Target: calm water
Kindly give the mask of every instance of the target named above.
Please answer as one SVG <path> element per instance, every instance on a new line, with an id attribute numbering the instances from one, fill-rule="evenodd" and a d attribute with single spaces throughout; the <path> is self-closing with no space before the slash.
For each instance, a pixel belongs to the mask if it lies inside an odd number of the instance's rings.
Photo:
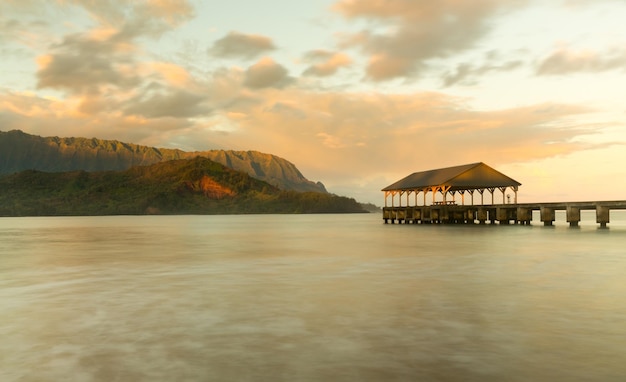
<path id="1" fill-rule="evenodd" d="M 593 216 L 583 214 L 582 228 L 569 229 L 558 215 L 556 227 L 528 226 L 414 226 L 383 225 L 380 214 L 344 215 L 0 218 L 0 381 L 550 381 L 623 381 L 626 375 L 626 220 L 620 212 L 612 212 L 609 230 L 596 229 Z"/>

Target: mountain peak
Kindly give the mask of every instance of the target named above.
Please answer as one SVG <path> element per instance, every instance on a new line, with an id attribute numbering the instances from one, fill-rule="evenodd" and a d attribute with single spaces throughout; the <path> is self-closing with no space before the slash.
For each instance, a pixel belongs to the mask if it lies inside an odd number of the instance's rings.
<path id="1" fill-rule="evenodd" d="M 144 146 L 113 140 L 106 140 L 95 138 L 76 138 L 44 137 L 28 134 L 18 130 L 12 130 L 8 132 L 0 132 L 0 174 L 9 174 L 28 169 L 34 169 L 47 172 L 57 172 L 77 170 L 93 171 L 114 170 L 123 170 L 135 166 L 145 166 L 164 161 L 202 156 L 236 170 L 244 172 L 258 179 L 285 190 L 327 192 L 323 184 L 306 179 L 293 163 L 274 155 L 251 150 L 247 151 L 219 150 L 188 152 L 176 149 L 168 149 Z"/>

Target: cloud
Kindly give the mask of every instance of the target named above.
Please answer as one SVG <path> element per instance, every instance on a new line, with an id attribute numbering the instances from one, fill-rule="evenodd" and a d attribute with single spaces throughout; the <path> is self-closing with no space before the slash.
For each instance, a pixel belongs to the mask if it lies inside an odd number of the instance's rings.
<path id="1" fill-rule="evenodd" d="M 314 63 L 303 72 L 304 75 L 311 76 L 316 76 L 323 77 L 330 76 L 336 73 L 340 68 L 348 66 L 352 63 L 352 59 L 347 54 L 339 52 L 333 52 L 322 50 L 314 50 L 305 54 L 305 61 Z"/>
<path id="2" fill-rule="evenodd" d="M 146 18 L 159 20 L 171 27 L 175 27 L 192 18 L 195 16 L 195 12 L 192 6 L 188 0 L 148 0 L 146 1 L 135 5 L 135 10 L 139 18 Z M 89 3 L 93 3 L 91 0 Z"/>
<path id="3" fill-rule="evenodd" d="M 382 94 L 378 93 L 310 92 L 292 87 L 283 90 L 265 89 L 259 95 L 259 101 L 240 110 L 242 116 L 236 122 L 237 129 L 231 133 L 232 141 L 238 149 L 256 149 L 282 156 L 294 162 L 309 179 L 322 180 L 330 191 L 353 195 L 366 186 L 370 194 L 413 171 L 483 161 L 497 168 L 503 165 L 559 157 L 586 150 L 603 147 L 604 143 L 596 143 L 584 137 L 602 133 L 603 127 L 583 124 L 577 120 L 587 119 L 594 111 L 584 106 L 548 103 L 497 110 L 473 110 L 467 108 L 465 99 L 459 99 L 439 93 Z"/>
<path id="4" fill-rule="evenodd" d="M 0 2 L 0 14 L 9 14 L 17 16 L 23 19 L 51 20 L 66 16 L 76 9 L 85 10 L 98 27 L 110 27 L 124 31 L 130 35 L 158 37 L 167 31 L 178 26 L 192 18 L 195 14 L 194 9 L 188 0 L 151 0 L 139 1 L 117 0 L 67 0 L 51 2 L 46 0 L 22 0 L 16 1 Z"/>
<path id="5" fill-rule="evenodd" d="M 361 174 L 380 174 L 392 168 L 418 162 L 425 168 L 477 161 L 484 161 L 495 164 L 556 156 L 592 147 L 573 138 L 594 133 L 594 128 L 569 122 L 572 116 L 589 113 L 589 109 L 573 105 L 543 104 L 526 107 L 491 111 L 478 111 L 467 109 L 461 100 L 438 93 L 388 94 L 308 92 L 293 87 L 285 90 L 267 89 L 261 95 L 262 101 L 239 111 L 246 117 L 237 120 L 239 145 L 250 145 L 289 158 L 305 168 L 320 171 L 314 175 L 335 178 L 357 176 Z"/>
<path id="6" fill-rule="evenodd" d="M 158 37 L 167 31 L 178 26 L 193 17 L 195 12 L 188 0 L 150 0 L 134 2 L 123 0 L 102 0 L 98 1 L 86 0 L 67 0 L 66 4 L 82 8 L 88 12 L 92 18 L 102 26 L 110 26 L 120 30 L 125 35 L 129 37 L 145 36 Z"/>
<path id="7" fill-rule="evenodd" d="M 38 89 L 53 89 L 65 91 L 68 96 L 80 100 L 77 110 L 86 114 L 95 114 L 117 107 L 137 113 L 162 116 L 176 114 L 167 106 L 175 104 L 182 98 L 193 102 L 189 105 L 182 105 L 181 115 L 194 114 L 204 110 L 190 95 L 197 91 L 192 75 L 184 68 L 169 62 L 147 61 L 147 54 L 140 44 L 140 37 L 156 35 L 176 25 L 192 15 L 193 11 L 186 1 L 170 0 L 154 0 L 132 3 L 115 0 L 96 2 L 74 0 L 65 3 L 85 8 L 98 23 L 96 27 L 80 32 L 66 35 L 59 42 L 48 45 L 47 52 L 37 58 L 38 70 L 36 74 Z M 153 83 L 169 88 L 158 94 L 146 92 L 148 86 Z M 159 111 L 148 112 L 143 108 L 144 104 L 157 104 L 162 107 Z M 188 94 L 177 89 L 190 86 Z M 121 106 L 125 101 L 130 104 Z M 138 92 L 144 92 L 140 97 Z"/>
<path id="8" fill-rule="evenodd" d="M 272 106 L 267 108 L 267 112 L 273 113 L 285 116 L 289 116 L 289 118 L 302 120 L 306 119 L 306 115 L 304 111 L 302 111 L 298 105 L 291 102 L 275 102 Z"/>
<path id="9" fill-rule="evenodd" d="M 167 62 L 152 62 L 147 64 L 147 71 L 155 74 L 167 84 L 179 88 L 193 86 L 193 79 L 191 74 L 184 68 L 175 64 Z"/>
<path id="10" fill-rule="evenodd" d="M 454 70 L 445 74 L 442 79 L 445 87 L 451 86 L 457 84 L 474 84 L 477 78 L 489 73 L 498 72 L 510 71 L 520 67 L 525 63 L 521 60 L 512 60 L 501 63 L 485 63 L 479 66 L 468 63 L 464 63 L 458 64 Z"/>
<path id="11" fill-rule="evenodd" d="M 0 42 L 4 44 L 8 44 L 16 40 L 20 40 L 22 35 L 23 34 L 19 32 L 27 28 L 27 27 L 23 21 L 15 19 L 3 18 L 5 19 L 0 19 Z"/>
<path id="12" fill-rule="evenodd" d="M 383 174 L 388 167 L 405 166 L 418 160 L 425 168 L 481 160 L 494 164 L 548 157 L 584 149 L 588 146 L 573 138 L 593 133 L 592 129 L 568 122 L 572 116 L 588 113 L 588 109 L 571 105 L 545 104 L 530 107 L 491 111 L 476 111 L 468 109 L 462 100 L 438 93 L 384 94 L 371 93 L 313 92 L 291 87 L 280 89 L 269 86 L 248 91 L 243 84 L 246 74 L 235 70 L 220 70 L 205 84 L 194 82 L 192 86 L 172 87 L 168 82 L 144 84 L 133 96 L 115 94 L 104 97 L 85 95 L 59 100 L 52 100 L 26 95 L 5 95 L 0 98 L 0 112 L 4 112 L 4 119 L 15 121 L 2 128 L 29 128 L 39 132 L 46 127 L 63 126 L 77 135 L 102 133 L 106 137 L 112 136 L 105 126 L 115 126 L 118 140 L 147 139 L 149 126 L 157 128 L 150 142 L 158 142 L 163 132 L 176 137 L 175 131 L 207 131 L 207 137 L 223 148 L 255 149 L 283 156 L 297 163 L 318 178 L 347 178 L 356 174 Z M 98 112 L 98 118 L 93 118 L 88 114 Z M 211 132 L 220 130 L 222 135 L 216 136 Z M 446 163 L 440 163 L 445 152 Z"/>
<path id="13" fill-rule="evenodd" d="M 147 118 L 160 118 L 164 117 L 183 118 L 190 118 L 198 116 L 204 116 L 210 112 L 210 108 L 204 95 L 196 94 L 182 89 L 173 91 L 157 92 L 148 96 L 140 96 L 127 102 L 129 106 L 125 108 L 124 113 L 127 115 L 138 115 Z"/>
<path id="14" fill-rule="evenodd" d="M 142 62 L 135 45 L 121 37 L 118 30 L 95 29 L 81 34 L 67 36 L 61 43 L 53 46 L 50 53 L 39 57 L 38 88 L 52 88 L 66 91 L 69 97 L 78 101 L 77 111 L 84 114 L 92 115 L 113 110 L 123 110 L 125 115 L 140 115 L 147 118 L 160 118 L 164 117 L 189 118 L 208 113 L 211 108 L 206 101 L 208 95 L 200 95 L 207 85 L 198 81 L 184 68 L 173 63 L 156 61 Z"/>
<path id="15" fill-rule="evenodd" d="M 579 138 L 602 131 L 600 127 L 573 122 L 577 117 L 594 111 L 582 106 L 549 103 L 499 110 L 473 110 L 468 108 L 465 100 L 434 92 L 417 92 L 402 94 L 320 91 L 310 91 L 296 87 L 262 87 L 251 90 L 242 85 L 246 75 L 244 71 L 220 69 L 207 83 L 192 82 L 192 86 L 174 87 L 167 82 L 144 84 L 133 96 L 117 95 L 106 97 L 79 95 L 60 100 L 46 99 L 29 94 L 0 93 L 0 118 L 3 130 L 20 129 L 39 135 L 94 136 L 162 147 L 184 142 L 186 150 L 216 148 L 264 151 L 284 157 L 295 163 L 309 179 L 321 180 L 334 192 L 349 185 L 355 193 L 362 184 L 372 185 L 376 179 L 378 189 L 412 171 L 480 161 L 497 166 L 565 155 L 599 146 Z M 87 113 L 90 106 L 98 111 L 97 119 Z M 181 140 L 182 135 L 199 138 L 196 140 Z"/>
<path id="16" fill-rule="evenodd" d="M 288 72 L 284 67 L 274 61 L 270 58 L 267 57 L 262 59 L 246 70 L 244 83 L 247 87 L 256 89 L 270 87 L 279 87 L 283 86 L 289 81 Z"/>
<path id="17" fill-rule="evenodd" d="M 0 121 L 3 131 L 19 129 L 29 133 L 45 136 L 56 135 L 62 136 L 95 137 L 106 139 L 116 139 L 141 144 L 157 137 L 157 141 L 170 132 L 181 132 L 193 125 L 188 119 L 167 117 L 157 118 L 147 118 L 135 115 L 126 115 L 116 108 L 106 108 L 97 119 L 78 110 L 84 99 L 79 98 L 53 99 L 43 98 L 29 93 L 0 92 Z M 205 125 L 196 125 L 195 128 L 202 129 Z M 158 146 L 164 145 L 162 140 Z"/>
<path id="18" fill-rule="evenodd" d="M 326 146 L 332 149 L 338 149 L 346 147 L 346 144 L 342 142 L 341 138 L 337 136 L 331 135 L 327 133 L 321 132 L 315 135 L 321 139 L 322 139 L 324 146 Z"/>
<path id="19" fill-rule="evenodd" d="M 105 37 L 101 34 L 91 35 L 87 33 L 66 36 L 62 43 L 51 46 L 51 53 L 38 57 L 39 69 L 37 73 L 37 88 L 51 88 L 67 90 L 73 93 L 98 93 L 100 88 L 108 85 L 125 88 L 129 88 L 138 85 L 139 79 L 131 68 L 134 62 L 133 53 L 135 49 L 133 44 L 119 37 L 117 31 Z"/>
<path id="20" fill-rule="evenodd" d="M 537 69 L 537 75 L 560 75 L 581 72 L 599 72 L 620 69 L 624 70 L 626 66 L 626 49 L 615 49 L 602 53 L 591 50 L 581 50 L 575 51 L 564 47 L 556 50 L 540 62 Z"/>
<path id="21" fill-rule="evenodd" d="M 233 31 L 216 41 L 209 50 L 209 53 L 219 57 L 234 58 L 253 58 L 264 53 L 275 49 L 274 44 L 270 38 L 264 36 L 244 34 Z"/>
<path id="22" fill-rule="evenodd" d="M 366 19 L 372 24 L 369 28 L 358 33 L 349 35 L 343 39 L 343 47 L 358 47 L 370 56 L 366 71 L 369 78 L 375 81 L 381 81 L 401 77 L 416 75 L 424 68 L 428 60 L 436 58 L 445 58 L 472 48 L 483 37 L 491 30 L 491 18 L 503 7 L 514 7 L 525 2 L 523 0 L 504 2 L 493 0 L 480 0 L 469 2 L 461 2 L 453 0 L 432 1 L 428 0 L 339 0 L 332 8 L 348 19 Z"/>

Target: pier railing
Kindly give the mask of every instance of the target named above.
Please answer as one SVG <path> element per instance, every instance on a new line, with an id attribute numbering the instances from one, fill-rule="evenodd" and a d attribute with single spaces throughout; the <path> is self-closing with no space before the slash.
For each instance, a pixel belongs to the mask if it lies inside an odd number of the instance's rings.
<path id="1" fill-rule="evenodd" d="M 485 224 L 489 222 L 493 224 L 531 224 L 533 211 L 539 211 L 540 220 L 546 226 L 552 225 L 556 219 L 555 211 L 560 210 L 566 211 L 566 221 L 572 226 L 577 226 L 581 220 L 581 210 L 596 210 L 596 223 L 605 228 L 610 221 L 610 210 L 619 210 L 626 209 L 626 200 L 619 201 L 562 202 L 508 204 L 476 205 L 436 204 L 424 206 L 383 207 L 383 219 L 385 223 L 414 224 L 441 224 L 445 223 L 468 224 Z"/>

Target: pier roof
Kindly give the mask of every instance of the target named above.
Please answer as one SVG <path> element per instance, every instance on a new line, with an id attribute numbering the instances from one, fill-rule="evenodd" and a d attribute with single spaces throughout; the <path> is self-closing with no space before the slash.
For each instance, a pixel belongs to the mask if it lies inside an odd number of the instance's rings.
<path id="1" fill-rule="evenodd" d="M 514 187 L 516 188 L 522 184 L 481 162 L 464 165 L 418 172 L 416 172 L 382 189 L 382 191 L 391 191 L 414 190 L 424 189 L 432 187 L 445 187 L 450 191 L 483 189 L 503 187 Z"/>

